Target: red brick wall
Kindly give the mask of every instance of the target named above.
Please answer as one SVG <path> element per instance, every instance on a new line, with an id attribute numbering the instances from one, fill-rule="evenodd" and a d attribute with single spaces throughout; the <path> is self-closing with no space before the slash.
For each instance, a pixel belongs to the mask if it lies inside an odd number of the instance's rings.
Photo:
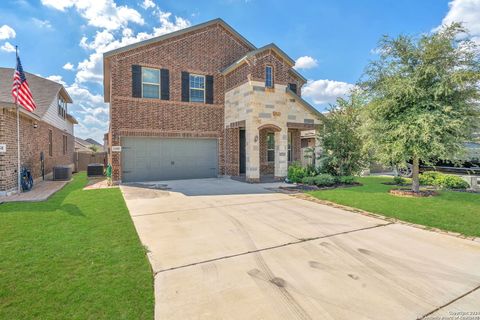
<path id="1" fill-rule="evenodd" d="M 205 28 L 163 41 L 120 53 L 110 58 L 111 62 L 111 100 L 110 104 L 111 120 L 112 145 L 120 145 L 120 136 L 143 135 L 164 137 L 173 135 L 180 136 L 207 137 L 215 137 L 219 139 L 219 166 L 220 174 L 224 174 L 224 78 L 219 72 L 245 54 L 250 50 L 247 45 L 240 41 L 220 25 L 213 25 Z M 139 65 L 156 68 L 165 68 L 170 70 L 170 100 L 131 98 L 132 82 L 131 65 Z M 181 102 L 181 71 L 214 76 L 214 104 Z M 117 152 L 112 155 L 113 173 L 113 180 L 121 180 L 121 169 L 120 156 Z"/>
<path id="2" fill-rule="evenodd" d="M 272 50 L 268 50 L 255 55 L 255 64 L 252 64 L 251 71 L 252 80 L 265 81 L 265 68 L 268 64 L 273 67 L 274 80 L 274 84 L 287 85 L 288 81 L 288 77 L 290 66 Z"/>
<path id="3" fill-rule="evenodd" d="M 235 176 L 239 175 L 240 167 L 240 128 L 229 128 L 225 130 L 226 138 L 225 154 L 226 156 L 225 161 L 226 159 L 226 168 L 225 170 L 227 175 Z"/>
<path id="4" fill-rule="evenodd" d="M 45 174 L 51 173 L 54 165 L 69 165 L 73 164 L 74 141 L 74 137 L 53 126 L 41 121 L 36 121 L 24 115 L 20 119 L 21 165 L 29 168 L 32 172 L 34 179 L 41 176 L 40 154 L 43 150 L 45 161 Z M 14 109 L 8 109 L 2 108 L 0 111 L 0 143 L 7 144 L 7 153 L 0 153 L 0 191 L 8 191 L 17 187 L 17 157 L 16 114 Z M 49 155 L 49 140 L 48 138 L 49 130 L 52 130 L 53 150 L 52 156 Z M 63 136 L 67 135 L 67 148 L 65 156 L 63 153 Z M 38 125 L 37 129 L 33 127 L 35 121 Z"/>

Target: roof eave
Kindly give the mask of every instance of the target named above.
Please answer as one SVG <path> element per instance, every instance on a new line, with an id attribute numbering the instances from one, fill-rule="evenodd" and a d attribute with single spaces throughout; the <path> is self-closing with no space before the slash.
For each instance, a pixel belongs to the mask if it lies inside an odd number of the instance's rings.
<path id="1" fill-rule="evenodd" d="M 308 81 L 304 76 L 299 73 L 296 69 L 293 68 L 289 70 L 291 71 L 291 72 L 298 77 L 305 83 Z"/>
<path id="2" fill-rule="evenodd" d="M 324 118 L 326 116 L 323 114 L 306 101 L 290 89 L 289 89 L 287 85 L 286 89 L 286 93 L 291 95 L 292 96 L 297 100 L 304 106 L 320 118 Z"/>
<path id="3" fill-rule="evenodd" d="M 183 34 L 201 29 L 210 25 L 216 24 L 220 24 L 235 35 L 254 51 L 256 47 L 221 18 L 215 18 L 217 19 L 210 20 L 203 23 L 199 24 L 179 30 L 159 36 L 145 40 L 135 43 L 116 49 L 106 52 L 103 55 L 104 59 L 108 57 L 116 54 L 134 49 L 142 46 L 166 40 Z"/>

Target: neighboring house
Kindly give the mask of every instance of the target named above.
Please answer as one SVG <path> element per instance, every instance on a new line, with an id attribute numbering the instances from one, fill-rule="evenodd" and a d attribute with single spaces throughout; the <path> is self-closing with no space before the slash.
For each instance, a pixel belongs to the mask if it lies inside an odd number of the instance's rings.
<path id="1" fill-rule="evenodd" d="M 78 152 L 87 152 L 91 153 L 92 151 L 92 146 L 96 146 L 98 150 L 98 152 L 103 152 L 103 145 L 102 145 L 93 139 L 89 138 L 84 140 L 80 138 L 76 137 L 75 138 L 75 151 Z"/>
<path id="2" fill-rule="evenodd" d="M 61 84 L 52 81 L 26 72 L 26 76 L 37 108 L 31 113 L 20 107 L 20 133 L 21 165 L 30 169 L 35 179 L 40 178 L 42 174 L 41 156 L 43 152 L 44 164 L 44 173 L 47 177 L 52 172 L 52 168 L 57 165 L 73 165 L 74 139 L 74 126 L 77 122 L 68 112 L 68 104 L 73 101 Z M 0 68 L 0 147 L 0 195 L 5 195 L 17 190 L 17 123 L 16 112 L 11 93 L 14 69 L 10 68 Z"/>
<path id="3" fill-rule="evenodd" d="M 293 68 L 295 62 L 273 43 L 258 49 L 222 20 L 216 19 L 208 22 L 111 51 L 104 54 L 104 101 L 110 103 L 109 160 L 113 167 L 113 180 L 126 182 L 133 181 L 215 177 L 219 175 L 245 175 L 247 181 L 258 182 L 261 175 L 273 175 L 277 178 L 286 177 L 289 162 L 300 160 L 300 131 L 314 129 L 323 115 L 301 98 L 301 89 L 307 80 Z"/>

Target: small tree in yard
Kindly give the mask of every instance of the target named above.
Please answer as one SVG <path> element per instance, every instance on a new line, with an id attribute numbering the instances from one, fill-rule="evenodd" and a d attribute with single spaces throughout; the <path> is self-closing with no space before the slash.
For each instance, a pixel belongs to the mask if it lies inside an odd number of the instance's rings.
<path id="1" fill-rule="evenodd" d="M 99 151 L 99 147 L 96 145 L 93 144 L 89 146 L 89 148 L 92 152 L 97 153 Z"/>
<path id="2" fill-rule="evenodd" d="M 366 167 L 367 163 L 363 146 L 363 142 L 360 130 L 362 122 L 360 108 L 362 105 L 361 96 L 354 92 L 348 99 L 337 98 L 337 104 L 330 107 L 329 112 L 323 120 L 323 125 L 319 131 L 318 136 L 319 142 L 322 150 L 322 154 L 319 159 L 319 165 L 320 171 L 340 176 L 349 176 L 358 174 Z"/>
<path id="3" fill-rule="evenodd" d="M 461 154 L 464 150 L 464 142 L 469 140 L 479 123 L 479 101 L 480 65 L 477 48 L 473 42 L 468 40 L 465 29 L 459 24 L 451 24 L 430 35 L 424 35 L 417 39 L 407 36 L 400 36 L 394 39 L 385 37 L 381 40 L 379 48 L 380 57 L 377 61 L 371 62 L 366 72 L 366 79 L 360 84 L 367 96 L 368 102 L 366 109 L 368 116 L 366 135 L 370 146 L 382 163 L 404 165 L 411 160 L 413 168 L 412 187 L 413 192 L 419 192 L 419 163 L 423 162 L 428 164 L 440 159 L 446 159 Z"/>

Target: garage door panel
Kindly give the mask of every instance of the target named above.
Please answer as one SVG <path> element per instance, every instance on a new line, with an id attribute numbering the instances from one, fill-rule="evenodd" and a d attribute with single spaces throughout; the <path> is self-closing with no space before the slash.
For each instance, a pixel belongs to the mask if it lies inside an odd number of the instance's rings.
<path id="1" fill-rule="evenodd" d="M 200 178 L 216 177 L 218 170 L 218 148 L 216 139 L 167 139 L 128 137 L 124 137 L 122 141 L 122 180 L 126 182 Z"/>

